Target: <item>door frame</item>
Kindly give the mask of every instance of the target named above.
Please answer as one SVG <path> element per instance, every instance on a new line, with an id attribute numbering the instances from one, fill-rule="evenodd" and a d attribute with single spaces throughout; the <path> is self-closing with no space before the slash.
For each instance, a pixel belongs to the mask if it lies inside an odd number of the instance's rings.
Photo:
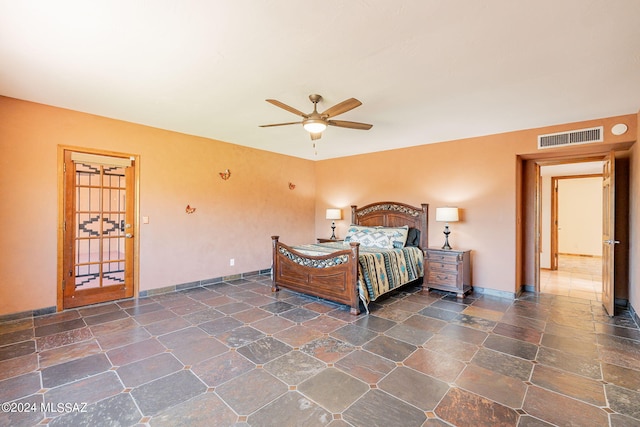
<path id="1" fill-rule="evenodd" d="M 551 206 L 550 229 L 550 253 L 551 257 L 550 266 L 550 270 L 558 270 L 558 263 L 559 243 L 558 238 L 559 234 L 558 229 L 558 222 L 559 184 L 561 180 L 592 178 L 602 178 L 602 173 L 597 174 L 586 174 L 562 176 L 555 176 L 551 177 Z"/>
<path id="2" fill-rule="evenodd" d="M 541 242 L 542 236 L 542 181 L 540 172 L 540 168 L 543 166 L 600 161 L 604 161 L 609 152 L 599 155 L 595 155 L 555 158 L 537 158 L 529 159 L 535 164 L 535 200 L 534 207 L 535 211 L 533 216 L 535 241 L 534 242 L 534 267 L 533 265 L 534 289 L 534 293 L 540 293 L 540 253 L 542 246 Z M 557 249 L 557 239 L 556 241 L 556 251 Z"/>
<path id="3" fill-rule="evenodd" d="M 64 271 L 64 261 L 63 257 L 64 251 L 65 207 L 64 190 L 65 192 L 64 174 L 65 152 L 70 151 L 109 156 L 118 157 L 130 157 L 134 162 L 134 170 L 135 176 L 133 185 L 135 194 L 133 205 L 133 237 L 134 241 L 133 262 L 133 297 L 137 299 L 139 292 L 139 225 L 139 203 L 140 199 L 139 188 L 139 167 L 140 169 L 139 155 L 98 149 L 64 145 L 58 145 L 57 150 L 57 200 L 58 208 L 57 241 L 57 286 L 56 311 L 62 311 L 64 308 L 64 293 L 63 289 Z"/>

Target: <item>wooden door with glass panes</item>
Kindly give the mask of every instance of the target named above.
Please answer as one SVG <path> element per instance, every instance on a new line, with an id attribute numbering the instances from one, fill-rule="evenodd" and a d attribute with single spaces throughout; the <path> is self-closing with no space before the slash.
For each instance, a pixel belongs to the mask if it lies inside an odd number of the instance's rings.
<path id="1" fill-rule="evenodd" d="M 65 214 L 64 227 L 63 271 L 62 284 L 64 309 L 109 301 L 133 296 L 133 267 L 134 241 L 133 237 L 134 201 L 134 173 L 133 160 L 127 157 L 117 157 L 67 151 L 65 152 L 64 175 L 64 208 Z"/>

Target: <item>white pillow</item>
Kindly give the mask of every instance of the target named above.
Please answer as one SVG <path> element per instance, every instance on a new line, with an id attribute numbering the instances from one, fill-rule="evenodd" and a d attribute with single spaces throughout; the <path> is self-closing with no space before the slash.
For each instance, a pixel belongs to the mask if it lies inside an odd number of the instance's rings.
<path id="1" fill-rule="evenodd" d="M 358 241 L 362 244 L 361 239 L 364 234 L 382 233 L 388 237 L 391 244 L 391 248 L 403 248 L 406 243 L 409 228 L 407 225 L 399 227 L 383 227 L 381 226 L 371 227 L 355 225 L 351 225 L 348 230 L 344 241 L 346 245 L 351 241 Z M 353 240 L 353 237 L 358 234 L 357 240 Z"/>
<path id="2" fill-rule="evenodd" d="M 362 231 L 371 233 L 375 231 L 375 227 L 367 227 L 363 226 L 355 225 L 352 224 L 348 229 L 345 238 L 345 242 L 348 242 L 351 236 L 356 233 Z"/>
<path id="3" fill-rule="evenodd" d="M 394 248 L 400 249 L 404 247 L 406 243 L 409 229 L 408 225 L 398 227 L 377 227 L 377 230 L 381 230 L 388 236 L 392 243 Z"/>
<path id="4" fill-rule="evenodd" d="M 393 244 L 389 238 L 385 233 L 378 231 L 371 232 L 363 231 L 357 231 L 351 235 L 349 241 L 352 242 L 356 242 L 360 243 L 363 247 L 368 247 L 384 249 L 393 249 Z"/>

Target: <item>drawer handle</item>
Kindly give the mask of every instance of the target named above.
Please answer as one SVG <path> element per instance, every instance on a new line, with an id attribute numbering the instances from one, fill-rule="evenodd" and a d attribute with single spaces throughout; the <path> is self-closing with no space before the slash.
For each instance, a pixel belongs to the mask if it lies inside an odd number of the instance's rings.
<path id="1" fill-rule="evenodd" d="M 437 278 L 441 280 L 447 279 L 448 276 L 446 276 L 436 275 Z"/>

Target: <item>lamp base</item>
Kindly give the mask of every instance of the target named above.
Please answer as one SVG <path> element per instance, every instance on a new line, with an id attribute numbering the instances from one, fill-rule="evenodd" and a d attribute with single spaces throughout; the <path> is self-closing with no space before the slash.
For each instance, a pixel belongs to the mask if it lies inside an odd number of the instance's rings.
<path id="1" fill-rule="evenodd" d="M 444 233 L 445 237 L 445 242 L 443 246 L 442 245 L 442 249 L 449 250 L 453 248 L 449 245 L 448 238 L 449 234 L 451 233 L 449 229 L 448 225 L 449 224 L 445 225 Z"/>
<path id="2" fill-rule="evenodd" d="M 332 230 L 332 234 L 330 238 L 331 240 L 335 240 L 338 238 L 335 235 L 335 231 L 336 225 L 335 227 L 335 222 L 332 222 L 332 227 L 331 225 Z"/>

